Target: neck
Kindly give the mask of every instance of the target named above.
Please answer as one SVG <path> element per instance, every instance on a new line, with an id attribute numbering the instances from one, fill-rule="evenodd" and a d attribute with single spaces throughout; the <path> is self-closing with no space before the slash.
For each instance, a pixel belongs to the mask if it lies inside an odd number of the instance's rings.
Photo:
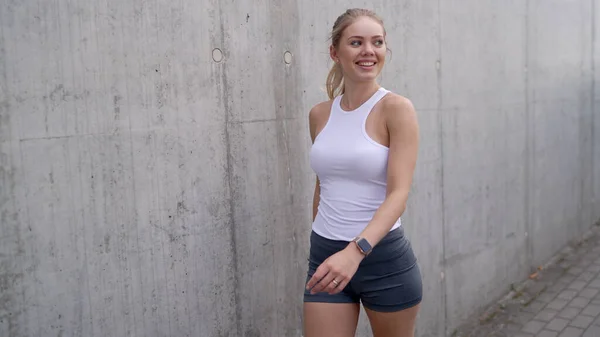
<path id="1" fill-rule="evenodd" d="M 356 83 L 351 82 L 345 83 L 344 93 L 342 99 L 342 106 L 350 110 L 354 110 L 360 106 L 370 98 L 380 87 L 375 81 L 370 81 L 368 82 Z"/>

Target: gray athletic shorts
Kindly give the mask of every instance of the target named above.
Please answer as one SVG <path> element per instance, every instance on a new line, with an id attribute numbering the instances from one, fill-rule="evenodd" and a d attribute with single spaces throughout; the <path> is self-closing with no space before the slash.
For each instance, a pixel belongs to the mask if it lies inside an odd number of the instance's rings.
<path id="1" fill-rule="evenodd" d="M 304 291 L 304 302 L 349 303 L 357 303 L 362 302 L 365 307 L 374 311 L 383 312 L 390 312 L 399 311 L 419 304 L 422 299 L 422 280 L 419 268 L 409 240 L 405 237 L 403 227 L 391 231 L 375 246 L 370 254 L 362 260 L 356 273 L 344 290 L 332 296 L 325 292 L 312 294 L 307 290 Z M 311 278 L 320 264 L 330 256 L 346 247 L 350 242 L 330 240 L 319 235 L 312 231 L 310 238 L 310 252 L 308 262 L 308 274 L 306 282 Z"/>

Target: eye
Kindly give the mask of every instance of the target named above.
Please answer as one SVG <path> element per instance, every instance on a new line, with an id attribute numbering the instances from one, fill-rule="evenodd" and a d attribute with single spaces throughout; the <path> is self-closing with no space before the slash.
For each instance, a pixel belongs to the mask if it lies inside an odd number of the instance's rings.
<path id="1" fill-rule="evenodd" d="M 384 43 L 385 42 L 381 39 L 380 39 L 376 41 L 375 40 L 375 45 L 378 46 L 382 46 Z"/>
<path id="2" fill-rule="evenodd" d="M 349 43 L 353 46 L 360 46 L 361 42 L 362 41 L 357 40 L 353 40 Z"/>

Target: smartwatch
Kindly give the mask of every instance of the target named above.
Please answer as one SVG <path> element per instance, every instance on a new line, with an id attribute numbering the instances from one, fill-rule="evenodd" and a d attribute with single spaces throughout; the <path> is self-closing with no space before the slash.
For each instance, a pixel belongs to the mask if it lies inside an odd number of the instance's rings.
<path id="1" fill-rule="evenodd" d="M 372 246 L 370 244 L 365 238 L 357 237 L 352 240 L 354 242 L 361 253 L 366 256 L 370 254 L 372 250 Z"/>

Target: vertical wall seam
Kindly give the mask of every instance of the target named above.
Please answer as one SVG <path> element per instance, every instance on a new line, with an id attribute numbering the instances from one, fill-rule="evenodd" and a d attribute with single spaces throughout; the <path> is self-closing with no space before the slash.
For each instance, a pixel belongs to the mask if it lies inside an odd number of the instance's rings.
<path id="1" fill-rule="evenodd" d="M 441 273 L 442 271 L 441 282 L 441 291 L 443 316 L 444 318 L 443 325 L 444 333 L 448 335 L 448 315 L 446 269 L 446 228 L 445 209 L 444 186 L 444 148 L 443 144 L 444 136 L 444 126 L 442 112 L 443 107 L 442 86 L 442 69 L 443 65 L 442 60 L 442 31 L 441 0 L 438 0 L 437 4 L 438 6 L 438 42 L 439 66 L 436 72 L 437 78 L 437 88 L 438 102 L 437 106 L 438 120 L 438 127 L 440 131 L 439 145 L 440 155 L 440 171 L 441 205 L 442 244 Z"/>
<path id="2" fill-rule="evenodd" d="M 230 95 L 228 86 L 227 67 L 226 63 L 228 58 L 227 55 L 228 53 L 225 47 L 225 28 L 223 20 L 223 11 L 221 6 L 222 2 L 218 1 L 219 19 L 221 38 L 221 47 L 224 55 L 221 70 L 221 93 L 223 98 L 224 116 L 224 125 L 227 175 L 227 187 L 229 191 L 228 199 L 229 215 L 230 247 L 232 255 L 233 281 L 233 295 L 235 310 L 235 320 L 234 324 L 237 334 L 240 335 L 241 327 L 241 316 L 240 297 L 238 285 L 239 283 L 237 241 L 235 218 L 234 185 L 231 143 L 231 136 L 229 131 L 230 121 L 231 107 L 229 103 L 229 99 Z"/>
<path id="3" fill-rule="evenodd" d="M 586 129 L 585 124 L 587 112 L 585 108 L 585 95 L 588 88 L 585 69 L 585 53 L 586 43 L 585 38 L 586 34 L 585 15 L 585 6 L 584 1 L 580 2 L 581 18 L 581 45 L 580 72 L 579 109 L 579 118 L 578 133 L 579 137 L 578 156 L 579 166 L 579 189 L 579 201 L 577 209 L 576 221 L 576 225 L 579 230 L 575 237 L 578 237 L 585 234 L 588 224 L 585 224 L 584 212 L 587 212 L 587 204 L 589 201 L 586 197 L 586 180 L 585 149 L 585 135 Z"/>
<path id="4" fill-rule="evenodd" d="M 532 268 L 533 262 L 532 224 L 531 199 L 531 169 L 533 158 L 533 138 L 536 135 L 532 132 L 532 121 L 529 92 L 530 88 L 529 79 L 529 62 L 530 52 L 529 48 L 530 38 L 530 22 L 529 18 L 530 6 L 530 0 L 525 1 L 525 44 L 524 48 L 525 58 L 525 74 L 524 78 L 525 84 L 524 92 L 525 100 L 525 160 L 525 230 L 526 236 L 525 241 L 526 257 L 528 268 Z"/>

